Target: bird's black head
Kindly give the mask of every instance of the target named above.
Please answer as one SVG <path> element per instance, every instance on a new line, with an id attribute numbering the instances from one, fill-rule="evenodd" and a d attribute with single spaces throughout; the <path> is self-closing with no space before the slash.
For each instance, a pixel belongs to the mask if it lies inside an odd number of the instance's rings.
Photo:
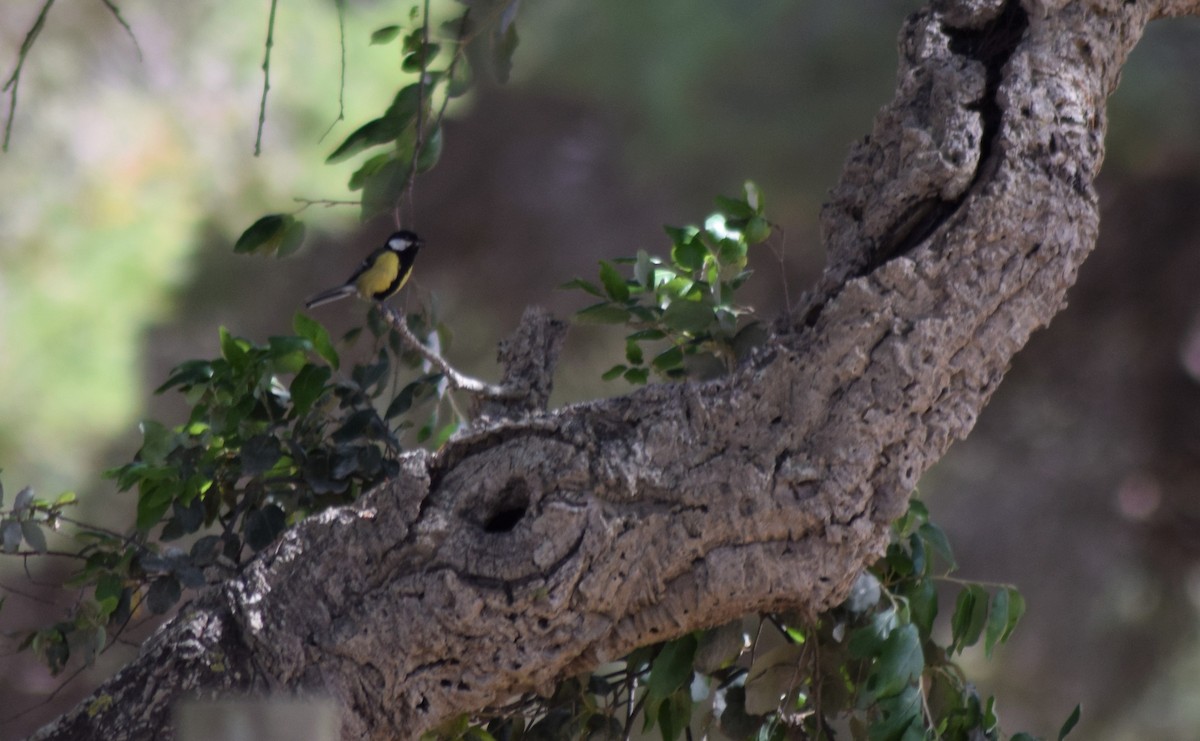
<path id="1" fill-rule="evenodd" d="M 407 230 L 401 230 L 392 234 L 388 239 L 386 243 L 387 249 L 399 253 L 403 253 L 410 250 L 415 251 L 421 246 L 422 241 L 418 235 L 411 231 Z"/>

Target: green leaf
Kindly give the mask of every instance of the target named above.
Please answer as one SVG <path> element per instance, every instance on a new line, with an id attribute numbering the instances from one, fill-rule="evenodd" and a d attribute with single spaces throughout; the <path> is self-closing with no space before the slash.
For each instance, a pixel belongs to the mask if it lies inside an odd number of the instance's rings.
<path id="1" fill-rule="evenodd" d="M 652 288 L 654 259 L 644 250 L 638 250 L 636 259 L 634 265 L 634 279 L 637 284 L 647 288 Z"/>
<path id="2" fill-rule="evenodd" d="M 996 591 L 991 600 L 985 631 L 985 656 L 990 660 L 994 649 L 1007 627 L 1009 612 L 1009 590 L 1005 587 Z"/>
<path id="3" fill-rule="evenodd" d="M 473 82 L 472 68 L 465 57 L 459 57 L 452 69 L 445 92 L 445 95 L 449 98 L 454 98 L 462 96 L 471 89 Z"/>
<path id="4" fill-rule="evenodd" d="M 937 552 L 947 565 L 948 571 L 956 570 L 957 566 L 952 549 L 944 532 L 939 526 L 926 521 L 918 528 L 917 532 L 923 540 Z"/>
<path id="5" fill-rule="evenodd" d="M 572 280 L 559 286 L 559 290 L 576 289 L 582 290 L 598 298 L 606 298 L 604 291 L 594 284 L 585 280 L 578 278 Z"/>
<path id="6" fill-rule="evenodd" d="M 622 364 L 618 364 L 609 369 L 602 374 L 601 379 L 604 381 L 610 381 L 620 376 L 628 370 L 627 366 Z"/>
<path id="7" fill-rule="evenodd" d="M 393 152 L 385 152 L 373 156 L 364 161 L 362 165 L 352 175 L 347 186 L 352 192 L 363 188 L 367 179 L 381 170 L 385 165 L 396 160 Z"/>
<path id="8" fill-rule="evenodd" d="M 495 75 L 498 81 L 503 84 L 507 82 L 511 72 L 513 55 L 518 45 L 519 40 L 515 25 L 509 22 L 506 28 L 501 29 L 493 45 L 493 61 Z"/>
<path id="9" fill-rule="evenodd" d="M 603 302 L 585 308 L 576 313 L 575 317 L 578 322 L 583 323 L 616 324 L 622 324 L 628 322 L 630 318 L 630 312 L 626 309 L 608 302 Z"/>
<path id="10" fill-rule="evenodd" d="M 305 414 L 322 395 L 333 372 L 329 367 L 316 365 L 310 363 L 301 368 L 292 381 L 289 388 L 295 413 L 299 415 Z"/>
<path id="11" fill-rule="evenodd" d="M 403 162 L 399 159 L 393 159 L 381 166 L 379 170 L 366 177 L 363 184 L 361 217 L 363 221 L 391 210 L 404 191 L 410 174 L 409 155 L 404 155 Z"/>
<path id="12" fill-rule="evenodd" d="M 0 542 L 2 542 L 2 548 L 5 553 L 15 553 L 19 548 L 22 537 L 22 532 L 21 523 L 13 519 L 0 520 Z"/>
<path id="13" fill-rule="evenodd" d="M 434 167 L 440 158 L 443 148 L 443 141 L 442 126 L 437 126 L 426 136 L 417 159 L 416 173 L 420 174 L 426 172 Z"/>
<path id="14" fill-rule="evenodd" d="M 878 698 L 889 697 L 898 694 L 920 676 L 924 669 L 924 658 L 919 635 L 915 625 L 905 624 L 892 631 L 882 645 L 878 660 L 872 671 L 875 681 L 871 687 L 873 695 Z"/>
<path id="15" fill-rule="evenodd" d="M 178 579 L 172 575 L 167 575 L 154 580 L 147 592 L 145 601 L 148 608 L 153 614 L 163 614 L 169 611 L 180 598 L 182 593 L 181 585 Z"/>
<path id="16" fill-rule="evenodd" d="M 898 694 L 878 700 L 878 707 L 882 718 L 871 723 L 866 738 L 870 741 L 923 741 L 927 738 L 923 728 L 921 694 L 916 685 L 908 685 Z"/>
<path id="17" fill-rule="evenodd" d="M 852 658 L 861 659 L 872 657 L 879 653 L 887 638 L 896 628 L 899 621 L 895 610 L 889 607 L 872 616 L 867 624 L 856 628 L 851 635 L 848 645 L 849 654 Z"/>
<path id="18" fill-rule="evenodd" d="M 910 613 L 913 624 L 917 626 L 924 638 L 930 636 L 938 611 L 938 603 L 936 587 L 931 579 L 921 579 L 916 581 L 906 595 L 909 601 Z"/>
<path id="19" fill-rule="evenodd" d="M 40 554 L 44 554 L 47 549 L 47 541 L 41 527 L 35 522 L 27 520 L 21 523 L 21 530 L 24 540 L 36 551 Z"/>
<path id="20" fill-rule="evenodd" d="M 685 244 L 693 240 L 699 234 L 699 230 L 696 226 L 681 227 L 663 226 L 664 230 L 670 238 L 673 245 L 677 246 Z"/>
<path id="21" fill-rule="evenodd" d="M 705 258 L 709 256 L 709 250 L 697 236 L 685 242 L 675 244 L 672 249 L 672 261 L 682 269 L 689 271 L 698 270 L 703 266 Z"/>
<path id="22" fill-rule="evenodd" d="M 691 680 L 693 662 L 698 643 L 694 635 L 688 634 L 664 644 L 662 649 L 652 663 L 649 678 L 647 682 L 647 704 L 658 704 Z"/>
<path id="23" fill-rule="evenodd" d="M 270 545 L 275 539 L 286 527 L 286 516 L 282 509 L 276 505 L 270 504 L 263 508 L 252 511 L 245 517 L 245 537 L 247 545 L 256 552 Z"/>
<path id="24" fill-rule="evenodd" d="M 100 576 L 95 587 L 94 597 L 106 617 L 116 610 L 124 587 L 122 578 L 116 574 L 108 573 Z"/>
<path id="25" fill-rule="evenodd" d="M 242 447 L 240 453 L 241 472 L 243 476 L 254 477 L 272 469 L 276 463 L 282 456 L 278 441 L 270 434 L 261 434 L 250 437 Z"/>
<path id="26" fill-rule="evenodd" d="M 385 118 L 393 119 L 397 121 L 404 121 L 405 125 L 417 117 L 418 111 L 423 100 L 428 105 L 428 95 L 423 94 L 421 83 L 413 83 L 403 88 L 397 93 L 385 114 Z M 400 135 L 398 130 L 396 136 Z"/>
<path id="27" fill-rule="evenodd" d="M 770 223 L 761 216 L 755 216 L 750 218 L 742 232 L 747 243 L 752 244 L 757 244 L 767 240 L 770 236 L 772 231 Z"/>
<path id="28" fill-rule="evenodd" d="M 211 361 L 197 360 L 190 360 L 183 363 L 173 369 L 167 379 L 162 385 L 155 389 L 154 393 L 160 394 L 169 389 L 178 386 L 184 389 L 209 382 L 213 375 L 213 367 Z"/>
<path id="29" fill-rule="evenodd" d="M 625 353 L 627 361 L 632 365 L 641 365 L 644 361 L 643 351 L 639 344 L 635 341 L 627 340 L 626 344 Z"/>
<path id="30" fill-rule="evenodd" d="M 485 729 L 478 726 L 472 726 L 466 730 L 464 738 L 467 741 L 496 741 L 495 737 Z"/>
<path id="31" fill-rule="evenodd" d="M 720 240 L 718 244 L 717 257 L 720 264 L 724 266 L 730 266 L 739 271 L 746 265 L 747 257 L 747 242 L 737 239 L 726 238 Z M 725 275 L 730 275 L 730 271 L 726 268 Z"/>
<path id="32" fill-rule="evenodd" d="M 626 339 L 629 341 L 651 341 L 665 339 L 667 335 L 663 331 L 656 329 L 642 329 L 627 335 Z"/>
<path id="33" fill-rule="evenodd" d="M 680 737 L 687 726 L 692 712 L 692 700 L 687 688 L 681 688 L 659 705 L 658 717 L 662 741 L 674 741 Z"/>
<path id="34" fill-rule="evenodd" d="M 745 201 L 722 196 L 717 196 L 715 200 L 720 212 L 728 217 L 736 219 L 747 219 L 756 215 L 755 209 Z"/>
<path id="35" fill-rule="evenodd" d="M 700 301 L 676 300 L 668 305 L 663 314 L 662 321 L 667 327 L 676 332 L 694 334 L 698 334 L 708 329 L 715 320 L 713 307 L 709 304 Z"/>
<path id="36" fill-rule="evenodd" d="M 289 222 L 284 230 L 279 243 L 275 251 L 276 256 L 281 258 L 289 256 L 297 251 L 302 244 L 306 231 L 306 225 L 302 221 L 289 216 Z"/>
<path id="37" fill-rule="evenodd" d="M 652 366 L 657 370 L 664 372 L 680 366 L 683 361 L 683 352 L 681 348 L 677 346 L 673 346 L 655 357 L 652 361 Z"/>
<path id="38" fill-rule="evenodd" d="M 232 335 L 225 326 L 219 327 L 219 341 L 222 357 L 236 368 L 240 368 L 247 356 L 247 351 L 249 348 L 249 343 Z"/>
<path id="39" fill-rule="evenodd" d="M 138 498 L 136 525 L 139 530 L 146 531 L 159 522 L 170 506 L 174 495 L 170 482 L 157 481 L 143 484 Z"/>
<path id="40" fill-rule="evenodd" d="M 24 510 L 30 507 L 33 501 L 35 496 L 33 488 L 29 486 L 24 486 L 18 493 L 14 499 L 12 510 L 14 514 L 19 514 Z"/>
<path id="41" fill-rule="evenodd" d="M 350 134 L 326 159 L 326 164 L 333 164 L 343 161 L 372 147 L 393 142 L 399 137 L 415 115 L 415 108 L 410 116 L 398 115 L 392 116 L 388 115 L 372 120 Z"/>
<path id="42" fill-rule="evenodd" d="M 234 246 L 234 252 L 240 254 L 258 252 L 269 254 L 281 248 L 286 238 L 296 239 L 295 225 L 299 223 L 293 216 L 286 214 L 270 214 L 260 218 L 240 235 Z M 299 237 L 303 237 L 303 224 L 299 228 Z"/>
<path id="43" fill-rule="evenodd" d="M 1077 724 L 1080 719 L 1081 713 L 1081 706 L 1077 704 L 1061 728 L 1057 737 L 1058 741 L 1062 741 Z"/>
<path id="44" fill-rule="evenodd" d="M 649 376 L 649 369 L 644 367 L 628 368 L 623 375 L 624 379 L 629 383 L 635 385 L 642 385 L 648 382 Z"/>
<path id="45" fill-rule="evenodd" d="M 622 302 L 629 300 L 630 292 L 625 279 L 612 264 L 604 260 L 600 260 L 600 275 L 601 281 L 609 297 L 615 301 Z"/>
<path id="46" fill-rule="evenodd" d="M 339 368 L 339 358 L 328 332 L 319 322 L 299 312 L 293 317 L 293 329 L 297 334 L 310 342 L 315 352 L 335 370 Z"/>
<path id="47" fill-rule="evenodd" d="M 744 200 L 757 215 L 763 213 L 763 205 L 760 191 L 754 181 L 746 180 L 743 185 Z"/>
<path id="48" fill-rule="evenodd" d="M 272 360 L 272 366 L 275 371 L 281 373 L 296 373 L 305 365 L 305 357 L 308 351 L 312 349 L 312 344 L 304 338 L 293 336 L 273 336 L 268 339 L 267 350 L 268 357 Z"/>
<path id="49" fill-rule="evenodd" d="M 956 649 L 961 652 L 964 648 L 974 645 L 979 639 L 986 623 L 988 612 L 988 594 L 979 584 L 970 584 L 961 590 L 957 599 L 955 611 L 951 619 L 953 643 L 952 650 Z"/>
<path id="50" fill-rule="evenodd" d="M 1027 609 L 1024 597 L 1017 590 L 1009 588 L 1005 588 L 1008 593 L 1008 616 L 1005 629 L 1000 638 L 1001 643 L 1007 641 Z"/>
<path id="51" fill-rule="evenodd" d="M 418 73 L 428 68 L 429 64 L 437 55 L 441 48 L 441 44 L 431 43 L 429 44 L 420 44 L 417 49 L 406 55 L 401 64 L 401 69 L 406 72 Z"/>
<path id="52" fill-rule="evenodd" d="M 390 25 L 376 30 L 371 34 L 370 41 L 371 45 L 387 44 L 397 38 L 402 30 L 399 25 Z"/>

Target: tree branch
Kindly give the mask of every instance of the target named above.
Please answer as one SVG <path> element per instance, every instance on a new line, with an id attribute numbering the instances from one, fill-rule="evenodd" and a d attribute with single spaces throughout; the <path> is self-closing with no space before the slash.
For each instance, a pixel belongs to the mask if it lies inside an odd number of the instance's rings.
<path id="1" fill-rule="evenodd" d="M 883 552 L 889 522 L 902 512 L 918 477 L 957 439 L 966 435 L 1019 347 L 1057 312 L 1098 231 L 1098 205 L 1092 184 L 1103 154 L 1104 102 L 1147 21 L 1156 15 L 1200 13 L 1200 3 L 1100 1 L 1021 6 L 1014 0 L 943 0 L 910 18 L 902 31 L 897 97 L 881 111 L 871 136 L 855 147 L 822 218 L 831 260 L 825 275 L 764 349 L 733 376 L 710 382 L 655 385 L 624 396 L 484 425 L 433 454 L 410 453 L 397 477 L 353 505 L 305 520 L 252 563 L 241 577 L 206 593 L 154 637 L 138 660 L 38 738 L 166 738 L 169 703 L 185 694 L 275 690 L 332 696 L 343 710 L 345 739 L 412 738 L 458 714 L 497 704 L 645 645 L 756 611 L 794 610 L 814 614 L 841 601 L 864 565 Z"/>

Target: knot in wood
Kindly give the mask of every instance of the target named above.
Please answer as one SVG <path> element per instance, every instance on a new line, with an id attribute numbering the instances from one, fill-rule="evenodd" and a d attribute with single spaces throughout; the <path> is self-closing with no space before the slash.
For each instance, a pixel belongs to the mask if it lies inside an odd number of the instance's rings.
<path id="1" fill-rule="evenodd" d="M 578 547 L 587 522 L 586 493 L 588 486 L 586 457 L 570 445 L 546 438 L 521 438 L 462 459 L 441 481 L 435 496 L 447 512 L 448 531 L 438 556 L 464 579 L 485 584 L 492 583 L 507 590 L 552 578 L 554 573 Z"/>

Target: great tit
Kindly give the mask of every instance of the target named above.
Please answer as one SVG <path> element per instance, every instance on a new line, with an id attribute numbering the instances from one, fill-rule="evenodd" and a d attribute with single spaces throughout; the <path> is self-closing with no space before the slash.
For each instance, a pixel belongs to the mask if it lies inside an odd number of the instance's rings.
<path id="1" fill-rule="evenodd" d="M 415 259 L 422 242 L 418 235 L 408 230 L 401 230 L 392 234 L 384 245 L 368 255 L 360 266 L 343 285 L 315 294 L 306 301 L 306 308 L 311 308 L 355 294 L 366 300 L 383 301 L 398 292 L 405 284 L 411 275 Z"/>

